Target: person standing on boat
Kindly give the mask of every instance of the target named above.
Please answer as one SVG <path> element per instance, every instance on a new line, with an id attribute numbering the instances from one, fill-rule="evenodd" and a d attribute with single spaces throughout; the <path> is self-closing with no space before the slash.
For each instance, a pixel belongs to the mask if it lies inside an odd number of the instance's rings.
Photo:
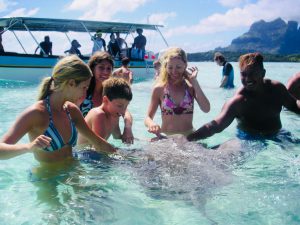
<path id="1" fill-rule="evenodd" d="M 127 57 L 127 51 L 128 47 L 126 41 L 122 38 L 120 37 L 120 33 L 118 32 L 116 32 L 116 40 L 119 46 L 121 54 L 121 58 L 123 57 Z"/>
<path id="2" fill-rule="evenodd" d="M 196 131 L 186 137 L 189 141 L 193 141 L 206 138 L 221 132 L 231 124 L 235 118 L 237 119 L 238 137 L 242 139 L 249 139 L 272 138 L 280 133 L 282 126 L 280 118 L 280 114 L 283 107 L 300 115 L 300 101 L 295 99 L 288 91 L 286 87 L 280 82 L 268 79 L 265 78 L 266 71 L 263 64 L 263 56 L 259 53 L 249 53 L 239 57 L 240 76 L 241 82 L 243 86 L 239 89 L 233 97 L 226 102 L 218 116 L 210 122 L 205 124 Z"/>
<path id="3" fill-rule="evenodd" d="M 85 117 L 92 108 L 100 106 L 102 104 L 103 94 L 103 82 L 111 77 L 114 65 L 113 57 L 107 52 L 97 52 L 91 56 L 90 61 L 89 59 L 88 64 L 93 74 L 90 84 L 86 93 L 86 97 L 82 99 L 77 103 L 80 105 L 80 109 L 84 117 Z M 122 135 L 122 141 L 126 143 L 133 143 L 134 137 L 132 131 L 132 127 L 133 119 L 130 113 L 127 109 L 123 118 L 124 120 L 124 129 Z"/>
<path id="4" fill-rule="evenodd" d="M 120 56 L 121 51 L 118 43 L 115 38 L 115 37 L 114 33 L 111 33 L 110 38 L 110 40 L 108 44 L 108 51 L 111 55 L 112 56 L 115 58 L 119 58 Z"/>
<path id="5" fill-rule="evenodd" d="M 84 61 L 73 55 L 61 59 L 55 66 L 51 77 L 46 77 L 41 83 L 39 97 L 36 103 L 29 107 L 17 118 L 15 123 L 1 139 L 0 150 L 0 158 L 10 158 L 28 152 L 33 152 L 36 159 L 46 163 L 64 161 L 62 160 L 72 159 L 72 146 L 76 145 L 77 139 L 77 130 L 94 145 L 96 151 L 108 153 L 114 153 L 115 149 L 105 140 L 93 132 L 86 123 L 79 109 L 74 103 L 84 96 L 90 82 L 92 75 L 91 71 Z M 15 144 L 27 133 L 31 142 L 28 144 Z"/>
<path id="6" fill-rule="evenodd" d="M 50 42 L 50 37 L 48 36 L 46 36 L 45 35 L 44 40 L 45 41 L 41 42 L 40 43 L 35 50 L 34 54 L 36 54 L 36 53 L 39 48 L 41 48 L 40 53 L 40 55 L 44 55 L 46 54 L 47 56 L 52 55 L 52 42 Z"/>
<path id="7" fill-rule="evenodd" d="M 160 73 L 157 84 L 155 86 L 152 92 L 151 100 L 145 120 L 145 124 L 149 132 L 157 135 L 158 138 L 162 136 L 161 133 L 164 133 L 168 135 L 173 134 L 180 134 L 187 135 L 193 132 L 193 126 L 194 100 L 195 98 L 201 110 L 206 113 L 210 111 L 210 105 L 209 101 L 203 92 L 197 80 L 198 71 L 197 67 L 192 67 L 188 69 L 190 72 L 187 71 L 187 57 L 185 52 L 180 48 L 174 47 L 166 50 L 166 51 L 160 60 L 162 65 L 161 66 Z M 153 119 L 158 107 L 159 105 L 161 109 L 162 126 L 155 123 Z"/>
<path id="8" fill-rule="evenodd" d="M 83 57 L 79 49 L 81 46 L 77 40 L 75 38 L 74 41 L 73 39 L 71 43 L 71 47 L 70 49 L 65 51 L 65 53 L 67 53 L 71 55 L 74 54 L 80 57 Z"/>
<path id="9" fill-rule="evenodd" d="M 232 65 L 228 62 L 226 60 L 224 56 L 220 52 L 216 52 L 214 56 L 214 60 L 217 64 L 218 65 L 223 67 L 222 72 L 222 78 L 220 86 L 222 88 L 231 89 L 229 88 L 234 88 L 234 71 Z"/>
<path id="10" fill-rule="evenodd" d="M 143 33 L 143 29 L 139 28 L 137 28 L 136 31 L 138 34 L 138 36 L 134 38 L 134 42 L 132 47 L 137 49 L 138 52 L 136 53 L 139 55 L 141 55 L 141 59 L 144 59 L 145 53 L 145 48 L 147 41 L 146 37 L 141 33 Z"/>
<path id="11" fill-rule="evenodd" d="M 92 40 L 94 44 L 93 43 L 92 55 L 97 51 L 102 51 L 102 47 L 103 48 L 105 52 L 106 50 L 106 43 L 104 39 L 103 40 L 101 31 L 97 31 L 95 35 L 92 38 Z"/>

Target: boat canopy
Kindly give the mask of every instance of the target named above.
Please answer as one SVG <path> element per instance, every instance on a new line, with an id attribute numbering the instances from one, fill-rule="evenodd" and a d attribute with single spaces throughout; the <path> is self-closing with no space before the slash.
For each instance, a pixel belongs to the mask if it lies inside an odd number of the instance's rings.
<path id="1" fill-rule="evenodd" d="M 44 18 L 22 17 L 13 17 L 11 18 L 0 18 L 0 27 L 6 28 L 7 30 L 16 31 L 27 31 L 27 27 L 31 31 L 48 31 L 67 32 L 71 31 L 78 32 L 93 32 L 100 31 L 104 33 L 113 33 L 117 32 L 124 33 L 129 33 L 134 31 L 139 28 L 146 30 L 158 30 L 158 27 L 163 27 L 162 25 L 146 24 L 131 23 L 111 22 L 98 21 L 80 20 L 60 19 Z"/>

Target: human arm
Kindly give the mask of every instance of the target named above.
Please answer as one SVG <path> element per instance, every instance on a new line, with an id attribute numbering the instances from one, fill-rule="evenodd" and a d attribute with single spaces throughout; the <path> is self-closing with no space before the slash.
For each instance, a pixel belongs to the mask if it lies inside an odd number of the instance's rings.
<path id="1" fill-rule="evenodd" d="M 50 42 L 50 46 L 49 55 L 52 55 L 52 42 Z"/>
<path id="2" fill-rule="evenodd" d="M 221 82 L 220 87 L 225 87 L 226 83 L 227 85 L 228 79 L 229 76 L 225 75 L 223 75 L 223 76 Z"/>
<path id="3" fill-rule="evenodd" d="M 283 106 L 289 110 L 298 114 L 300 114 L 300 100 L 297 100 L 287 89 L 284 85 L 278 82 L 276 86 L 278 87 L 279 92 L 279 96 L 282 96 L 283 100 Z"/>
<path id="4" fill-rule="evenodd" d="M 49 147 L 51 140 L 52 139 L 44 135 L 41 135 L 32 141 L 32 142 L 24 144 L 12 144 L 0 143 L 0 159 L 7 159 L 26 153 L 30 152 L 34 149 L 43 148 Z"/>
<path id="5" fill-rule="evenodd" d="M 133 73 L 130 69 L 129 76 L 129 81 L 131 85 L 133 82 Z"/>
<path id="6" fill-rule="evenodd" d="M 206 113 L 210 111 L 210 103 L 209 101 L 202 90 L 197 80 L 198 68 L 196 67 L 192 67 L 188 69 L 190 72 L 191 73 L 186 72 L 186 77 L 193 87 L 194 91 L 194 95 L 197 102 L 201 110 Z"/>
<path id="7" fill-rule="evenodd" d="M 144 122 L 145 126 L 148 128 L 148 132 L 158 135 L 161 133 L 161 128 L 158 124 L 154 123 L 153 119 L 158 107 L 160 102 L 161 88 L 162 87 L 155 87 L 153 90 L 151 98 L 150 105 L 149 104 L 147 115 Z"/>
<path id="8" fill-rule="evenodd" d="M 132 130 L 133 119 L 131 114 L 127 109 L 124 116 L 124 128 L 122 136 L 122 140 L 124 143 L 133 144 L 134 140 L 134 138 Z"/>
<path id="9" fill-rule="evenodd" d="M 49 146 L 51 138 L 41 135 L 37 136 L 31 143 L 23 144 L 16 144 L 25 134 L 30 132 L 34 127 L 38 126 L 38 121 L 40 118 L 40 114 L 36 109 L 36 107 L 32 106 L 27 109 L 18 117 L 16 121 L 3 137 L 2 136 L 0 147 L 0 158 L 5 158 L 5 159 L 14 157 L 28 152 L 32 152 L 33 149 L 42 148 Z"/>
<path id="10" fill-rule="evenodd" d="M 204 139 L 213 135 L 216 133 L 219 133 L 229 126 L 236 117 L 237 116 L 237 112 L 236 107 L 237 104 L 236 100 L 232 99 L 230 100 L 224 104 L 220 113 L 215 119 L 199 128 L 199 129 L 186 137 L 190 141 L 195 141 L 200 139 Z"/>
<path id="11" fill-rule="evenodd" d="M 92 131 L 92 129 L 88 126 L 83 117 L 78 107 L 74 104 L 69 104 L 68 107 L 70 111 L 72 119 L 74 122 L 76 127 L 82 136 L 95 147 L 96 151 L 98 151 L 108 153 L 112 153 L 116 152 L 112 145 L 111 145 L 103 138 L 98 134 Z"/>
<path id="12" fill-rule="evenodd" d="M 300 72 L 296 74 L 289 79 L 287 85 L 286 84 L 287 89 L 290 93 L 291 94 L 297 99 L 300 100 Z"/>
<path id="13" fill-rule="evenodd" d="M 37 50 L 40 48 L 39 44 L 35 50 L 34 54 L 36 54 Z"/>

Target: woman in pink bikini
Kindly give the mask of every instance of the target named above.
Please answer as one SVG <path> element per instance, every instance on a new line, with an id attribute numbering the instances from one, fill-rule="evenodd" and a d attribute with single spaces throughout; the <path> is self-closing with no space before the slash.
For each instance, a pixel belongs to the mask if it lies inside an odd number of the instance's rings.
<path id="1" fill-rule="evenodd" d="M 187 70 L 187 57 L 185 52 L 180 48 L 173 47 L 167 50 L 162 57 L 161 61 L 162 63 L 159 79 L 153 90 L 150 104 L 148 110 L 147 116 L 145 120 L 145 124 L 148 128 L 148 132 L 156 134 L 159 138 L 163 132 L 168 135 L 177 133 L 187 135 L 193 131 L 193 125 L 192 125 L 194 106 L 194 99 L 196 99 L 201 110 L 206 113 L 210 111 L 210 104 L 202 90 L 197 80 L 197 75 L 198 71 L 197 67 L 188 68 L 189 72 Z M 154 116 L 157 110 L 158 106 L 160 106 L 162 115 L 162 125 L 160 126 L 153 121 Z"/>

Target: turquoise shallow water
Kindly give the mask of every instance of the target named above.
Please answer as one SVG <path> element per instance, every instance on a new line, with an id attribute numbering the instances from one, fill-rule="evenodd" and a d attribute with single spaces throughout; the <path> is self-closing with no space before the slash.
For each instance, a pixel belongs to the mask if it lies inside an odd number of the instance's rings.
<path id="1" fill-rule="evenodd" d="M 56 174 L 46 173 L 41 177 L 31 176 L 29 171 L 40 171 L 39 166 L 30 153 L 8 160 L 2 160 L 0 164 L 0 224 L 118 224 L 122 225 L 143 224 L 157 224 L 161 225 L 180 224 L 225 224 L 247 225 L 262 224 L 300 224 L 300 146 L 284 137 L 277 142 L 271 141 L 260 142 L 256 141 L 240 142 L 241 146 L 232 144 L 222 153 L 204 149 L 200 145 L 176 139 L 150 144 L 146 141 L 153 136 L 147 133 L 143 123 L 150 97 L 153 80 L 139 80 L 133 87 L 134 98 L 129 107 L 134 117 L 134 133 L 137 140 L 133 146 L 125 146 L 113 139 L 108 140 L 120 148 L 127 158 L 115 158 L 101 157 L 97 160 L 78 160 L 73 164 Z M 37 84 L 4 81 L 0 81 L 0 136 L 8 129 L 21 111 L 35 101 L 37 90 Z M 205 63 L 190 63 L 199 67 L 198 81 L 211 102 L 212 110 L 206 115 L 196 108 L 193 126 L 198 127 L 204 123 L 210 121 L 220 110 L 225 100 L 231 97 L 235 90 L 227 91 L 217 88 L 220 80 L 220 67 L 210 62 Z M 300 70 L 300 64 L 292 63 L 266 63 L 267 77 L 286 83 L 289 77 Z M 295 137 L 300 137 L 300 117 L 287 111 L 283 111 L 281 116 L 283 127 Z M 236 136 L 235 122 L 223 132 L 202 142 L 210 146 L 225 142 Z M 233 63 L 235 70 L 235 84 L 240 87 L 237 64 Z M 154 119 L 160 121 L 159 111 Z M 26 136 L 21 142 L 28 141 Z"/>

